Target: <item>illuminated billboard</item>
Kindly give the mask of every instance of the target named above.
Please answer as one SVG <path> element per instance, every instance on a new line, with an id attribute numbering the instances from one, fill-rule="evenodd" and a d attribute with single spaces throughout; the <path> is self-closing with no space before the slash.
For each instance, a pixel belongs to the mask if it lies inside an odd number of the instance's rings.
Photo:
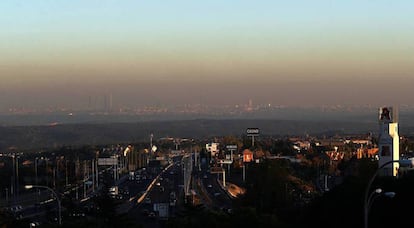
<path id="1" fill-rule="evenodd" d="M 250 150 L 245 150 L 243 153 L 243 162 L 251 162 L 253 159 L 253 152 L 249 151 Z"/>

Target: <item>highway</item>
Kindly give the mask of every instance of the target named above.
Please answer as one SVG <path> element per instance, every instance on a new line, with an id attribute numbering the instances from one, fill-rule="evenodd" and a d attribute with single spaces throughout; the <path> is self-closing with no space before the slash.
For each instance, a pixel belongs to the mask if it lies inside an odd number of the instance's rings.
<path id="1" fill-rule="evenodd" d="M 152 180 L 148 189 L 142 188 L 138 189 L 144 194 L 139 194 L 136 196 L 132 206 L 128 211 L 128 215 L 138 223 L 143 225 L 145 227 L 159 227 L 163 221 L 163 215 L 167 212 L 169 217 L 174 217 L 181 206 L 182 206 L 184 198 L 183 183 L 183 173 L 181 161 L 181 156 L 173 157 L 173 164 L 169 166 L 161 172 Z M 175 193 L 177 202 L 174 203 L 170 201 L 170 195 Z M 156 205 L 160 205 L 162 210 L 161 213 L 156 211 L 158 209 L 153 206 Z M 129 189 L 131 189 L 131 185 L 129 185 Z M 142 197 L 142 201 L 138 200 Z"/>
<path id="2" fill-rule="evenodd" d="M 198 176 L 197 176 L 201 181 L 201 185 L 206 191 L 211 202 L 211 209 L 216 210 L 222 210 L 227 212 L 231 211 L 232 207 L 232 200 L 227 193 L 223 188 L 221 183 L 222 181 L 222 174 L 215 174 L 210 173 L 208 166 L 202 166 Z"/>

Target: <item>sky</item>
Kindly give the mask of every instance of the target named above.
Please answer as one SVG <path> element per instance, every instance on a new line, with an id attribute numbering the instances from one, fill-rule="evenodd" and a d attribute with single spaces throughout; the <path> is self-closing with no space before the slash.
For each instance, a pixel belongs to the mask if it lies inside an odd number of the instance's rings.
<path id="1" fill-rule="evenodd" d="M 112 0 L 1 0 L 0 8 L 0 109 L 10 107 L 87 106 L 88 97 L 112 93 L 114 104 L 135 106 L 157 104 L 228 104 L 247 103 L 250 98 L 256 103 L 266 103 L 286 105 L 367 104 L 382 105 L 401 103 L 413 105 L 414 65 L 414 0 L 328 0 L 256 1 L 214 0 L 205 1 L 155 0 L 148 1 Z"/>

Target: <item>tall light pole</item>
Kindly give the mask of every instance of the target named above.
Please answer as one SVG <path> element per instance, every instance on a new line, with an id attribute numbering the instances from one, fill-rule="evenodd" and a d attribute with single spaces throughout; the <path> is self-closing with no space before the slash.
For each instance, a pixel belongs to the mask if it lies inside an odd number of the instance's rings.
<path id="1" fill-rule="evenodd" d="M 368 228 L 368 219 L 369 205 L 369 201 L 371 197 L 369 195 L 369 191 L 372 184 L 381 169 L 388 165 L 392 163 L 398 162 L 400 166 L 413 166 L 414 164 L 414 160 L 392 160 L 387 162 L 386 162 L 379 167 L 369 181 L 367 186 L 365 190 L 364 203 L 364 227 L 367 228 Z"/>
<path id="2" fill-rule="evenodd" d="M 246 166 L 245 168 L 246 165 L 244 161 L 243 163 L 243 168 L 242 172 L 243 170 L 242 174 L 243 182 L 245 182 L 245 174 L 246 170 L 245 172 Z"/>
<path id="3" fill-rule="evenodd" d="M 59 198 L 56 192 L 52 189 L 46 186 L 36 185 L 25 185 L 25 189 L 39 188 L 43 188 L 51 191 L 54 195 L 57 201 L 58 209 L 58 223 L 60 227 L 61 224 L 61 203 Z"/>
<path id="4" fill-rule="evenodd" d="M 371 193 L 368 198 L 367 202 L 367 206 L 364 216 L 365 214 L 366 224 L 365 222 L 366 228 L 367 228 L 368 224 L 368 218 L 369 212 L 374 201 L 374 200 L 380 196 L 385 196 L 391 198 L 392 198 L 397 194 L 394 192 L 383 192 L 381 188 L 378 188 L 371 192 Z"/>
<path id="5" fill-rule="evenodd" d="M 150 145 L 149 152 L 151 156 L 151 158 L 152 160 L 155 156 L 155 150 L 154 153 L 152 149 L 153 145 L 153 135 L 151 132 L 150 137 Z"/>
<path id="6" fill-rule="evenodd" d="M 13 201 L 15 202 L 18 197 L 19 183 L 19 168 L 18 155 L 16 154 L 14 154 L 11 156 L 13 160 L 12 165 L 13 163 L 13 171 L 11 189 L 11 193 L 13 197 Z"/>
<path id="7" fill-rule="evenodd" d="M 91 162 L 92 178 L 92 192 L 95 192 L 95 166 L 94 161 L 96 160 L 92 159 Z"/>
<path id="8" fill-rule="evenodd" d="M 35 161 L 35 183 L 38 184 L 38 174 L 37 163 L 38 159 L 36 156 Z"/>
<path id="9" fill-rule="evenodd" d="M 16 184 L 16 174 L 15 159 L 15 155 L 12 155 L 12 159 L 13 171 L 12 180 L 11 187 L 11 191 L 10 191 L 13 198 L 14 203 L 15 202 L 15 198 Z"/>
<path id="10" fill-rule="evenodd" d="M 66 160 L 65 163 L 65 185 L 67 188 L 68 184 L 68 160 Z"/>
<path id="11" fill-rule="evenodd" d="M 19 197 L 19 165 L 18 158 L 20 157 L 16 156 L 16 190 L 17 200 Z"/>
<path id="12" fill-rule="evenodd" d="M 19 199 L 19 163 L 18 158 L 20 157 L 16 156 L 16 187 L 17 199 Z"/>
<path id="13" fill-rule="evenodd" d="M 8 199 L 9 201 L 8 196 L 8 188 L 5 188 L 6 196 L 6 204 L 8 204 Z"/>

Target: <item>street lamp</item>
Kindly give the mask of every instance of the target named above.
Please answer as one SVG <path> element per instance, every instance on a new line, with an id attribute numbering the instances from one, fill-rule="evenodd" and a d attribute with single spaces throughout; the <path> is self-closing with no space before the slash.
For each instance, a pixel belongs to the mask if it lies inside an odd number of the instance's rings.
<path id="1" fill-rule="evenodd" d="M 367 228 L 368 224 L 368 217 L 370 209 L 375 199 L 379 197 L 380 196 L 385 196 L 389 198 L 393 198 L 396 194 L 395 192 L 382 192 L 382 190 L 381 188 L 377 188 L 369 195 L 367 205 L 368 205 L 365 212 L 365 222 L 366 220 L 365 227 Z"/>
<path id="2" fill-rule="evenodd" d="M 369 181 L 367 186 L 365 190 L 364 205 L 364 227 L 367 228 L 368 228 L 368 216 L 369 206 L 369 201 L 375 191 L 369 196 L 369 191 L 372 184 L 374 180 L 382 168 L 392 163 L 394 163 L 398 162 L 401 167 L 405 166 L 405 167 L 414 165 L 414 160 L 392 160 L 387 162 L 386 162 L 379 167 Z"/>
<path id="3" fill-rule="evenodd" d="M 25 189 L 40 188 L 44 188 L 50 190 L 54 195 L 57 201 L 58 207 L 58 224 L 61 225 L 61 203 L 59 198 L 56 192 L 52 189 L 46 186 L 34 185 L 25 185 Z"/>

